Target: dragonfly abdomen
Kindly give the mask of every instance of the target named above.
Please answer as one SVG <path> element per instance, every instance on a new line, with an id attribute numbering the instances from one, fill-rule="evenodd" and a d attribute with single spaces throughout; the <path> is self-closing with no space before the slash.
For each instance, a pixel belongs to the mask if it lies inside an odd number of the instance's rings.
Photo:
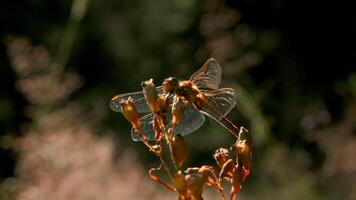
<path id="1" fill-rule="evenodd" d="M 231 133 L 236 137 L 238 138 L 239 133 L 240 129 L 232 122 L 229 120 L 223 115 L 213 108 L 207 103 L 208 104 L 203 105 L 201 111 L 202 109 L 202 112 L 219 123 Z"/>

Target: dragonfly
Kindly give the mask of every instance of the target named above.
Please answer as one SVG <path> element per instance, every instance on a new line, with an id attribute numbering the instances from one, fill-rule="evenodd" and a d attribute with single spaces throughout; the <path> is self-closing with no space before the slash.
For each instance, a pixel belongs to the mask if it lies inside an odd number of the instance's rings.
<path id="1" fill-rule="evenodd" d="M 187 80 L 179 80 L 174 77 L 170 77 L 164 80 L 163 85 L 155 88 L 159 94 L 169 94 L 172 100 L 174 94 L 189 102 L 186 108 L 183 116 L 179 124 L 173 128 L 176 134 L 186 135 L 195 131 L 203 125 L 206 116 L 213 119 L 225 128 L 235 136 L 238 137 L 239 129 L 235 124 L 226 118 L 226 115 L 236 106 L 235 93 L 232 88 L 219 88 L 222 78 L 222 70 L 220 65 L 214 58 L 210 58 L 205 62 L 201 68 L 197 71 Z M 132 99 L 138 113 L 145 114 L 140 120 L 141 124 L 141 132 L 145 135 L 148 140 L 155 140 L 155 132 L 153 128 L 153 116 L 142 91 L 134 92 L 116 95 L 111 99 L 110 104 L 111 109 L 116 112 L 122 112 L 120 104 L 130 98 Z M 173 115 L 169 112 L 166 117 L 166 128 L 172 128 L 171 120 Z M 134 128 L 131 131 L 131 136 L 134 141 L 138 141 L 142 140 L 136 134 Z"/>

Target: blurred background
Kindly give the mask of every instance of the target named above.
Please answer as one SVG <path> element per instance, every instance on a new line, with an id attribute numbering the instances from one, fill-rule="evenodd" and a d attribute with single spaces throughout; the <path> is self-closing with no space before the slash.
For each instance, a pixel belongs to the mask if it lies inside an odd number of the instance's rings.
<path id="1" fill-rule="evenodd" d="M 141 144 L 130 139 L 130 125 L 121 114 L 111 111 L 108 104 L 111 97 L 117 94 L 140 90 L 141 81 L 153 78 L 158 85 L 164 78 L 170 76 L 186 79 L 210 57 L 217 58 L 223 70 L 223 86 L 235 88 L 237 95 L 237 108 L 232 111 L 229 117 L 250 130 L 253 138 L 253 150 L 254 156 L 252 172 L 237 198 L 245 199 L 356 199 L 356 58 L 356 15 L 351 6 L 337 2 L 320 4 L 307 1 L 267 0 L 263 1 L 239 0 L 209 0 L 133 1 L 113 0 L 101 1 L 79 0 L 23 0 L 19 1 L 1 0 L 0 8 L 0 199 L 79 199 L 176 199 L 175 195 L 149 179 L 147 172 L 150 168 L 159 166 L 159 161 Z M 198 131 L 186 137 L 189 147 L 189 158 L 184 167 L 215 163 L 212 157 L 214 150 L 220 147 L 228 148 L 234 141 L 232 136 L 215 122 L 209 120 Z M 218 194 L 206 187 L 205 199 L 216 199 Z"/>

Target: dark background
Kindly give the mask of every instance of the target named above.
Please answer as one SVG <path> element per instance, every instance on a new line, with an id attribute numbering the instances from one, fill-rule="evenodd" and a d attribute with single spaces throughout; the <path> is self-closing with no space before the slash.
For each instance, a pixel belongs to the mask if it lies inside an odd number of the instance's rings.
<path id="1" fill-rule="evenodd" d="M 146 171 L 154 160 L 139 143 L 132 143 L 129 138 L 129 124 L 119 115 L 109 110 L 108 103 L 112 96 L 121 93 L 140 90 L 140 82 L 153 77 L 158 85 L 165 77 L 173 75 L 183 79 L 189 77 L 208 57 L 214 57 L 221 63 L 223 70 L 223 86 L 232 87 L 237 90 L 238 109 L 233 111 L 230 117 L 250 130 L 254 141 L 254 169 L 242 193 L 243 199 L 296 199 L 300 197 L 307 199 L 354 199 L 356 195 L 353 180 L 356 176 L 356 161 L 353 155 L 356 148 L 356 112 L 355 105 L 356 93 L 355 54 L 356 16 L 352 6 L 341 2 L 320 2 L 279 0 L 267 1 L 246 0 L 236 1 L 202 1 L 198 0 L 182 1 L 74 1 L 52 1 L 36 0 L 0 1 L 0 78 L 1 82 L 0 89 L 0 179 L 3 183 L 0 192 L 5 199 L 22 192 L 26 186 L 10 188 L 9 179 L 20 185 L 27 177 L 19 171 L 24 163 L 24 152 L 14 140 L 25 137 L 31 132 L 41 132 L 36 125 L 41 118 L 28 113 L 31 108 L 56 114 L 58 108 L 65 107 L 72 101 L 84 108 L 81 115 L 94 136 L 101 137 L 111 137 L 115 147 L 113 158 L 120 158 L 123 149 L 137 150 L 138 164 Z M 10 50 L 12 38 L 25 38 L 34 46 L 44 46 L 59 66 L 61 73 L 71 72 L 80 76 L 80 88 L 63 98 L 41 102 L 29 98 L 30 92 L 18 85 L 18 82 L 38 74 L 23 75 L 18 71 Z M 218 147 L 231 145 L 230 135 L 213 122 L 208 122 L 194 134 L 187 136 L 188 144 L 192 144 L 189 165 L 207 162 L 212 164 L 211 153 Z M 82 18 L 70 14 L 74 2 L 81 2 L 87 6 Z M 201 145 L 194 145 L 198 140 Z"/>

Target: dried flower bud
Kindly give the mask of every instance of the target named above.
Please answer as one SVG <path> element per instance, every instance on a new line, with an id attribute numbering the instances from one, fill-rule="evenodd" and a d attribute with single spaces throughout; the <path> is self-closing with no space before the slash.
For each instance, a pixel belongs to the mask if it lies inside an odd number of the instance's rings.
<path id="1" fill-rule="evenodd" d="M 244 162 L 250 159 L 250 152 L 251 154 L 250 148 L 246 141 L 246 140 L 239 141 L 237 140 L 235 144 L 232 147 L 232 148 L 237 154 L 239 158 L 242 162 Z"/>
<path id="2" fill-rule="evenodd" d="M 130 96 L 126 101 L 121 102 L 121 109 L 123 114 L 128 121 L 131 122 L 131 123 L 133 127 L 136 131 L 140 131 L 140 122 L 138 113 L 133 102 L 133 100 Z"/>
<path id="3" fill-rule="evenodd" d="M 174 185 L 176 189 L 180 195 L 185 196 L 187 188 L 187 184 L 185 180 L 185 174 L 180 170 L 179 170 L 176 175 L 174 179 Z"/>
<path id="4" fill-rule="evenodd" d="M 170 149 L 171 153 L 172 151 L 173 161 L 177 168 L 180 168 L 183 164 L 187 157 L 187 146 L 183 137 L 179 134 L 172 138 L 172 140 L 169 144 Z"/>
<path id="5" fill-rule="evenodd" d="M 236 164 L 230 156 L 228 150 L 223 148 L 222 148 L 215 150 L 214 158 L 220 168 L 219 177 L 219 179 L 223 178 L 229 181 L 231 181 L 232 176 L 233 176 L 235 164 Z"/>
<path id="6" fill-rule="evenodd" d="M 248 176 L 249 172 L 250 167 L 251 169 L 252 158 L 251 145 L 249 140 L 246 140 L 249 138 L 246 138 L 248 131 L 242 127 L 240 130 L 239 137 L 236 142 L 231 148 L 231 149 L 235 151 L 237 155 L 237 161 L 239 165 L 241 164 L 243 168 L 244 174 L 244 179 Z"/>
<path id="7" fill-rule="evenodd" d="M 224 163 L 228 161 L 228 160 L 232 158 L 230 158 L 228 150 L 224 148 L 220 148 L 216 150 L 213 156 L 220 168 L 224 165 Z"/>
<path id="8" fill-rule="evenodd" d="M 181 120 L 184 114 L 185 109 L 185 105 L 184 100 L 180 97 L 176 95 L 175 94 L 172 106 L 172 116 L 173 114 L 172 120 L 172 124 L 174 128 Z"/>
<path id="9" fill-rule="evenodd" d="M 203 199 L 202 196 L 204 180 L 203 174 L 199 172 L 199 168 L 188 168 L 185 172 L 186 174 L 185 179 L 187 183 L 187 187 L 192 199 L 197 200 L 201 200 Z"/>
<path id="10" fill-rule="evenodd" d="M 145 98 L 150 108 L 150 109 L 153 113 L 157 113 L 159 110 L 158 94 L 156 88 L 155 84 L 153 83 L 153 79 L 150 79 L 150 80 L 142 82 L 141 84 Z"/>

